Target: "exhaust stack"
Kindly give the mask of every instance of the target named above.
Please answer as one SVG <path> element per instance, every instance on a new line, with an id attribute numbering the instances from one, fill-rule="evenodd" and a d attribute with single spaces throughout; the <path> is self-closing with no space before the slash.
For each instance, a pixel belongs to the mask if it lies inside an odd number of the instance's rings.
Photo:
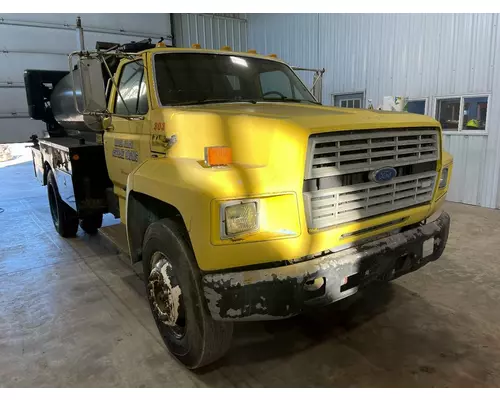
<path id="1" fill-rule="evenodd" d="M 79 51 L 83 51 L 85 50 L 84 39 L 84 34 L 83 29 L 81 24 L 81 20 L 80 16 L 78 16 L 76 22 L 76 32 L 77 46 Z"/>

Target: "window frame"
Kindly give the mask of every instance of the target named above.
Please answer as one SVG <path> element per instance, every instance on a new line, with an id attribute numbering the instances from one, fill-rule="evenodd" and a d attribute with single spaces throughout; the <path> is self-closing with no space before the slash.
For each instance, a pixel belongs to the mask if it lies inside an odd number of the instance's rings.
<path id="1" fill-rule="evenodd" d="M 342 107 L 336 105 L 336 97 L 341 96 L 348 96 L 361 95 L 360 104 L 360 108 L 358 109 L 365 109 L 367 100 L 366 99 L 366 90 L 358 90 L 360 91 L 342 92 L 337 92 L 331 93 L 331 104 L 333 107 L 337 107 L 341 108 Z"/>
<path id="2" fill-rule="evenodd" d="M 407 98 L 406 100 L 407 104 L 408 102 L 417 101 L 423 101 L 425 102 L 424 109 L 424 113 L 423 115 L 429 116 L 429 97 L 416 97 L 414 98 Z"/>
<path id="3" fill-rule="evenodd" d="M 433 99 L 433 112 L 432 117 L 437 120 L 437 105 L 439 100 L 455 99 L 458 98 L 460 99 L 459 115 L 458 130 L 447 130 L 443 129 L 442 131 L 444 135 L 481 136 L 488 136 L 488 132 L 490 116 L 489 108 L 491 100 L 491 93 L 474 93 L 470 94 L 461 94 L 441 96 L 435 96 Z M 485 126 L 485 130 L 474 129 L 476 130 L 464 130 L 462 124 L 463 126 L 463 115 L 465 99 L 470 98 L 477 98 L 480 97 L 486 97 L 488 106 L 486 117 Z"/>
<path id="4" fill-rule="evenodd" d="M 122 64 L 120 68 L 115 76 L 119 78 L 116 81 L 116 86 L 114 92 L 114 97 L 112 101 L 112 109 L 111 114 L 118 117 L 127 118 L 133 117 L 144 118 L 148 114 L 151 109 L 150 94 L 148 83 L 148 78 L 146 64 L 145 58 L 141 57 Z M 143 75 L 142 73 L 141 83 L 143 79 L 146 86 L 146 95 L 148 108 L 145 114 L 119 114 L 115 112 L 119 94 L 120 83 L 126 66 L 132 63 L 137 63 L 142 61 Z M 139 101 L 139 96 L 137 97 L 136 112 L 138 107 Z M 140 93 L 140 87 L 138 93 Z"/>

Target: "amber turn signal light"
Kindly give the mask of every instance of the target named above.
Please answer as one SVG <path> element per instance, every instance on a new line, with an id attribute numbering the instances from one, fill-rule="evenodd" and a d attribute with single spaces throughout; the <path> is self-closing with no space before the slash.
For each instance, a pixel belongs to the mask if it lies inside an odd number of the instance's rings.
<path id="1" fill-rule="evenodd" d="M 220 146 L 215 146 L 213 147 L 205 147 L 205 161 L 206 165 L 211 166 L 217 166 L 228 165 L 232 163 L 232 150 L 230 147 Z"/>

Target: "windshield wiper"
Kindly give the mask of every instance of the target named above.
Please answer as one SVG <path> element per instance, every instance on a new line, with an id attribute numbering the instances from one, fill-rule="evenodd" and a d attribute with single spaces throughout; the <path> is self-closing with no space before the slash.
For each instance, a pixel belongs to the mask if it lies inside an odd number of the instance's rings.
<path id="1" fill-rule="evenodd" d="M 245 103 L 249 103 L 256 104 L 257 101 L 252 99 L 218 99 L 209 98 L 205 99 L 202 99 L 183 102 L 179 102 L 171 105 L 177 106 L 182 105 L 195 105 L 199 104 L 220 103 L 233 103 L 231 102 L 239 103 L 243 102 Z"/>
<path id="2" fill-rule="evenodd" d="M 264 98 L 264 99 L 258 101 L 280 102 L 293 102 L 298 103 L 305 102 L 313 104 L 321 105 L 321 103 L 312 100 L 292 98 L 284 96 L 280 98 L 268 99 Z"/>
<path id="3" fill-rule="evenodd" d="M 269 99 L 264 98 L 250 99 L 231 99 L 223 98 L 225 99 L 209 98 L 201 99 L 182 102 L 173 103 L 170 105 L 174 106 L 195 105 L 217 103 L 246 103 L 257 104 L 257 102 L 289 102 L 300 103 L 305 102 L 313 104 L 321 105 L 321 103 L 315 101 L 304 99 L 299 99 L 282 96 L 284 97 Z"/>

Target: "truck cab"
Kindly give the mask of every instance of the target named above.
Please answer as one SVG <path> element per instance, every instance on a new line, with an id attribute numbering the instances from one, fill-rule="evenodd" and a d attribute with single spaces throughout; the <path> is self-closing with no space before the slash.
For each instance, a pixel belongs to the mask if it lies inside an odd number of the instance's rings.
<path id="1" fill-rule="evenodd" d="M 229 346 L 234 321 L 288 318 L 310 308 L 326 305 L 350 296 L 374 280 L 390 280 L 416 270 L 441 256 L 446 244 L 450 222 L 449 214 L 439 211 L 446 197 L 454 159 L 442 149 L 441 127 L 435 119 L 415 114 L 339 108 L 321 105 L 287 64 L 273 56 L 217 50 L 152 47 L 133 53 L 116 53 L 119 60 L 115 72 L 98 82 L 90 78 L 106 62 L 102 54 L 80 53 L 81 92 L 86 96 L 78 111 L 90 129 L 78 129 L 72 146 L 57 147 L 58 138 L 40 140 L 34 150 L 35 171 L 48 186 L 55 227 L 69 215 L 72 226 L 111 211 L 125 228 L 131 262 L 142 261 L 146 288 L 153 316 L 170 352 L 189 368 L 197 368 L 221 357 Z M 93 152 L 86 154 L 80 136 L 86 132 L 95 136 L 95 143 L 84 142 Z M 68 167 L 50 161 L 59 150 Z M 71 204 L 72 189 L 75 200 L 78 193 L 95 193 Z M 64 126 L 64 115 L 53 115 Z M 95 59 L 101 60 L 98 68 L 91 65 Z M 92 214 L 92 204 L 100 206 Z"/>

